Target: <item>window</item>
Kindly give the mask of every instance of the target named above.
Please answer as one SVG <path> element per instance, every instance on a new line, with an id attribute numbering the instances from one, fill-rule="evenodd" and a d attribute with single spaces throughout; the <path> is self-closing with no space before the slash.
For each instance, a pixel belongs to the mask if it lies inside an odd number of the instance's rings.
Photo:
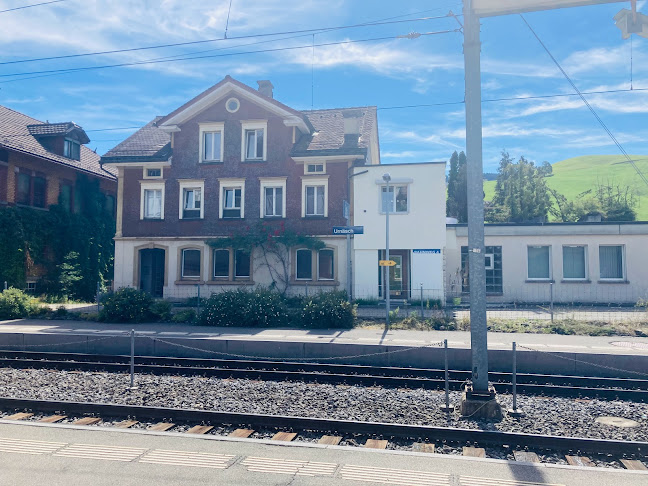
<path id="1" fill-rule="evenodd" d="M 140 219 L 159 220 L 164 219 L 164 201 L 165 197 L 164 182 L 150 182 L 141 182 Z"/>
<path id="2" fill-rule="evenodd" d="M 223 213 L 223 218 L 241 218 L 241 188 L 224 188 L 223 191 L 224 204 Z"/>
<path id="3" fill-rule="evenodd" d="M 224 123 L 201 123 L 199 127 L 200 145 L 200 163 L 219 162 L 223 162 L 224 156 L 223 134 L 224 132 Z"/>
<path id="4" fill-rule="evenodd" d="M 245 194 L 245 179 L 220 178 L 219 181 L 221 187 L 220 191 L 219 206 L 219 214 L 220 218 L 231 219 L 240 219 L 244 218 Z"/>
<path id="5" fill-rule="evenodd" d="M 334 249 L 323 249 L 318 251 L 318 280 L 334 280 Z"/>
<path id="6" fill-rule="evenodd" d="M 235 267 L 234 278 L 250 278 L 251 256 L 249 251 L 241 249 L 235 251 Z"/>
<path id="7" fill-rule="evenodd" d="M 485 261 L 485 269 L 490 270 L 494 269 L 494 255 L 491 253 L 487 253 L 484 255 Z"/>
<path id="8" fill-rule="evenodd" d="M 80 144 L 76 141 L 65 139 L 64 144 L 64 148 L 63 155 L 68 158 L 76 160 L 80 160 Z"/>
<path id="9" fill-rule="evenodd" d="M 69 211 L 73 211 L 72 200 L 72 184 L 61 184 L 60 187 L 59 197 L 58 201 L 61 206 L 65 209 Z"/>
<path id="10" fill-rule="evenodd" d="M 181 275 L 182 278 L 195 279 L 199 279 L 201 275 L 201 251 L 198 249 L 183 249 L 182 252 Z"/>
<path id="11" fill-rule="evenodd" d="M 151 178 L 158 178 L 162 177 L 162 171 L 159 167 L 154 169 L 146 169 L 146 177 Z"/>
<path id="12" fill-rule="evenodd" d="M 29 205 L 31 202 L 30 198 L 31 188 L 31 175 L 27 173 L 23 172 L 19 172 L 17 176 L 16 201 L 17 204 Z"/>
<path id="13" fill-rule="evenodd" d="M 325 171 L 325 167 L 324 163 L 318 163 L 316 164 L 305 164 L 305 173 L 308 174 L 313 174 L 324 173 Z"/>
<path id="14" fill-rule="evenodd" d="M 230 251 L 226 249 L 215 249 L 213 252 L 213 278 L 229 278 L 230 256 Z"/>
<path id="15" fill-rule="evenodd" d="M 241 160 L 250 161 L 262 161 L 266 160 L 267 142 L 266 131 L 267 133 L 267 122 L 264 121 L 260 122 L 242 122 L 242 128 L 243 132 L 242 137 L 242 143 Z"/>
<path id="16" fill-rule="evenodd" d="M 325 186 L 321 185 L 322 186 L 306 186 L 306 216 L 325 216 Z"/>
<path id="17" fill-rule="evenodd" d="M 233 113 L 237 112 L 238 111 L 240 107 L 240 103 L 238 99 L 236 98 L 229 98 L 226 103 L 226 108 L 228 112 Z"/>
<path id="18" fill-rule="evenodd" d="M 486 284 L 486 290 L 487 294 L 503 294 L 502 254 L 502 246 L 486 246 L 484 255 Z M 470 289 L 469 282 L 469 255 L 467 246 L 461 246 L 461 262 L 462 292 L 469 293 Z"/>
<path id="19" fill-rule="evenodd" d="M 184 188 L 183 191 L 183 206 L 182 219 L 201 218 L 201 188 Z"/>
<path id="20" fill-rule="evenodd" d="M 528 279 L 543 279 L 547 280 L 550 279 L 550 246 L 528 246 Z"/>
<path id="21" fill-rule="evenodd" d="M 587 275 L 586 270 L 586 250 L 585 246 L 571 245 L 567 246 L 563 246 L 563 279 L 579 279 L 581 280 L 586 279 Z"/>
<path id="22" fill-rule="evenodd" d="M 389 193 L 387 190 L 387 186 L 382 186 L 381 192 L 382 196 L 381 202 L 382 200 L 381 212 L 386 213 L 388 208 L 390 213 L 406 213 L 408 210 L 408 185 L 396 185 L 398 186 L 389 185 Z M 396 196 L 394 200 L 394 192 Z"/>
<path id="23" fill-rule="evenodd" d="M 312 270 L 312 251 L 307 249 L 300 249 L 296 251 L 296 279 L 301 280 L 312 280 L 313 275 Z"/>
<path id="24" fill-rule="evenodd" d="M 27 292 L 33 294 L 36 292 L 36 282 L 27 282 Z"/>
<path id="25" fill-rule="evenodd" d="M 33 177 L 33 206 L 40 208 L 45 208 L 47 203 L 46 183 L 46 179 L 43 177 Z"/>
<path id="26" fill-rule="evenodd" d="M 283 216 L 283 187 L 265 187 L 264 202 L 264 217 L 279 217 Z"/>
<path id="27" fill-rule="evenodd" d="M 599 253 L 600 275 L 600 279 L 609 279 L 620 280 L 624 279 L 623 245 L 611 245 L 609 246 L 599 246 Z"/>

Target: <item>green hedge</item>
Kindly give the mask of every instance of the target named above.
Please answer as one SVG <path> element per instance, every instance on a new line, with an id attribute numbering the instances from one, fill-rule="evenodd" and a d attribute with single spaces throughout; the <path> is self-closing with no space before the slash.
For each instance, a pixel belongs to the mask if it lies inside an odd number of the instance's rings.
<path id="1" fill-rule="evenodd" d="M 153 314 L 151 308 L 154 302 L 153 298 L 146 292 L 132 288 L 123 288 L 104 298 L 103 303 L 103 307 L 100 314 L 99 319 L 104 322 L 129 323 L 138 323 L 153 319 Z"/>
<path id="2" fill-rule="evenodd" d="M 267 327 L 286 325 L 289 319 L 288 309 L 282 297 L 278 292 L 262 288 L 251 290 L 240 289 L 233 291 L 226 291 L 212 294 L 210 298 L 206 301 L 200 315 L 199 323 L 203 325 L 218 326 Z"/>
<path id="3" fill-rule="evenodd" d="M 346 291 L 332 291 L 322 293 L 306 298 L 300 312 L 300 323 L 303 327 L 311 329 L 317 329 L 340 328 L 349 329 L 354 326 L 356 315 L 356 306 L 350 303 Z"/>
<path id="4" fill-rule="evenodd" d="M 37 312 L 40 307 L 35 299 L 21 290 L 13 288 L 10 288 L 0 293 L 0 320 L 24 318 Z"/>

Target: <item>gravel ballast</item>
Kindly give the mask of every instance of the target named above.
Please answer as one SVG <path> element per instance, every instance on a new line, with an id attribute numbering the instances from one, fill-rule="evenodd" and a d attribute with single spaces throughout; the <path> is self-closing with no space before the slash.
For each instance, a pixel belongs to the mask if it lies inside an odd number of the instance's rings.
<path id="1" fill-rule="evenodd" d="M 0 368 L 0 396 L 11 398 L 107 403 L 295 416 L 468 428 L 566 436 L 625 440 L 648 441 L 648 404 L 619 401 L 518 396 L 518 406 L 526 413 L 521 418 L 506 417 L 500 422 L 487 422 L 461 418 L 456 414 L 447 414 L 439 410 L 445 399 L 442 392 L 418 389 L 395 389 L 355 386 L 175 376 L 136 375 L 137 390 L 129 390 L 130 378 L 128 374 Z M 617 416 L 637 421 L 640 426 L 633 428 L 620 428 L 596 423 L 595 419 L 601 416 Z M 511 395 L 500 395 L 499 400 L 504 410 L 512 407 Z M 450 401 L 456 404 L 460 398 L 459 393 L 452 392 Z"/>

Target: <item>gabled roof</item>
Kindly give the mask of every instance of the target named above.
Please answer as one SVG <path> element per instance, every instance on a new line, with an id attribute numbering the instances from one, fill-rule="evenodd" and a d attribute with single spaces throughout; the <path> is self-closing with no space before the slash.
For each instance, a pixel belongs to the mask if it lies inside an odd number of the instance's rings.
<path id="1" fill-rule="evenodd" d="M 78 125 L 72 122 L 63 122 L 61 123 L 45 123 L 28 125 L 27 127 L 30 133 L 36 137 L 57 136 L 64 136 L 72 133 L 76 135 L 80 143 L 84 144 L 89 142 L 90 140 L 84 130 Z"/>
<path id="2" fill-rule="evenodd" d="M 274 114 L 284 118 L 287 125 L 296 126 L 304 133 L 309 133 L 311 129 L 302 113 L 269 97 L 265 96 L 258 91 L 238 81 L 227 75 L 223 80 L 192 99 L 168 115 L 158 120 L 158 125 L 163 128 L 167 127 L 171 129 L 203 111 L 230 93 L 234 92 L 263 107 Z"/>
<path id="3" fill-rule="evenodd" d="M 67 166 L 74 169 L 111 179 L 115 179 L 115 173 L 101 167 L 100 162 L 100 156 L 82 144 L 80 148 L 80 160 L 70 159 L 47 150 L 31 132 L 29 127 L 35 127 L 47 125 L 54 126 L 55 131 L 62 129 L 57 126 L 67 124 L 45 124 L 41 121 L 6 107 L 0 105 L 0 146 L 10 150 L 32 155 L 51 162 Z M 74 127 L 81 128 L 72 123 Z M 37 128 L 36 130 L 45 130 Z"/>
<path id="4" fill-rule="evenodd" d="M 295 157 L 326 155 L 350 155 L 365 154 L 368 150 L 372 134 L 376 128 L 377 120 L 377 109 L 374 105 L 369 107 L 343 108 L 306 111 L 302 112 L 316 131 L 310 136 L 305 135 L 294 145 L 291 155 Z M 352 137 L 345 137 L 345 114 L 352 114 L 359 117 L 360 135 L 356 142 Z"/>
<path id="5" fill-rule="evenodd" d="M 164 117 L 158 116 L 146 125 L 109 151 L 101 158 L 101 163 L 137 161 L 167 161 L 172 153 L 170 145 L 171 138 L 170 134 L 164 131 L 157 126 L 158 121 Z"/>

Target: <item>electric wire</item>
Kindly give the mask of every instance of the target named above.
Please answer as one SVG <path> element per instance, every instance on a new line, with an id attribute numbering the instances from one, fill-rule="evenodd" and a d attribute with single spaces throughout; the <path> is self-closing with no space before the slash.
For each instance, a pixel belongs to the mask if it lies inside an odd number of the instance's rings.
<path id="1" fill-rule="evenodd" d="M 52 4 L 59 3 L 67 1 L 68 0 L 52 0 L 50 1 L 33 4 L 26 5 L 3 10 L 0 10 L 0 13 L 4 13 L 21 10 L 38 6 L 42 6 Z"/>
<path id="2" fill-rule="evenodd" d="M 648 180 L 628 154 L 620 143 L 595 110 L 590 104 L 560 64 L 521 13 L 520 15 L 523 21 L 540 44 L 567 80 L 589 110 L 627 160 L 633 167 L 644 183 L 648 186 Z"/>

